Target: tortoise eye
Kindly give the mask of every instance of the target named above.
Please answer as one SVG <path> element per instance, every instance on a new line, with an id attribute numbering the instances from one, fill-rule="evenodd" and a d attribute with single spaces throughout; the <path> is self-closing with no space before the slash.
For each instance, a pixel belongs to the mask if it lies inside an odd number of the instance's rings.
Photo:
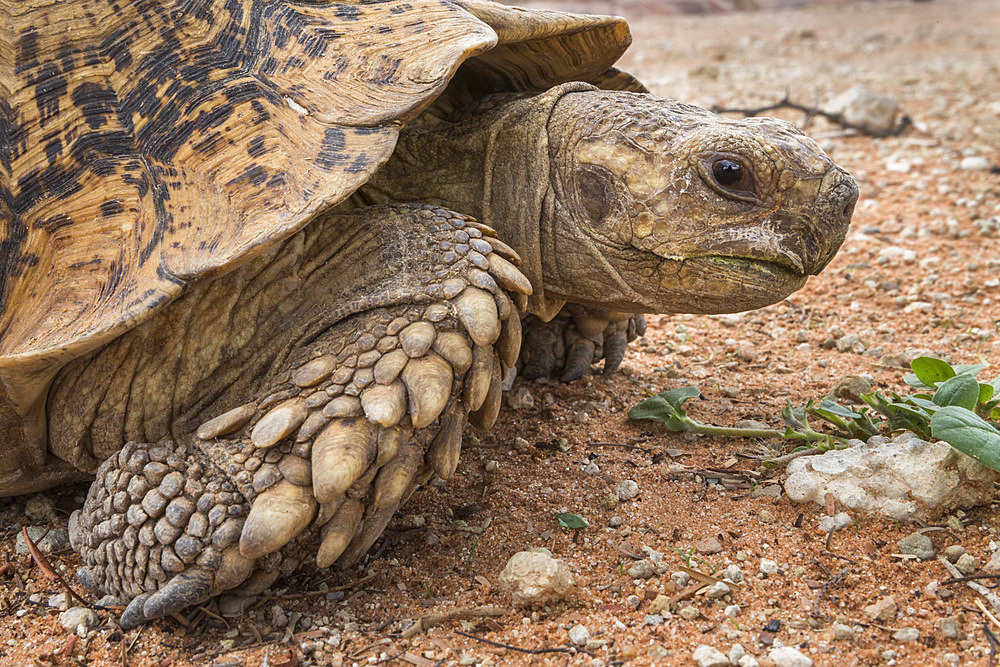
<path id="1" fill-rule="evenodd" d="M 754 182 L 749 170 L 741 164 L 731 159 L 719 159 L 712 164 L 712 176 L 721 187 L 733 191 L 754 194 Z"/>

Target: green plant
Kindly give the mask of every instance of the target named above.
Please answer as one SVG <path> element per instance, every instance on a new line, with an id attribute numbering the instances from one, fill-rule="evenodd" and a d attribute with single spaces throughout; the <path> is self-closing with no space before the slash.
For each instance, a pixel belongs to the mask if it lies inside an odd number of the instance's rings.
<path id="1" fill-rule="evenodd" d="M 864 405 L 849 408 L 828 399 L 820 401 L 810 400 L 804 407 L 794 407 L 789 403 L 781 412 L 786 429 L 738 429 L 704 424 L 688 416 L 683 406 L 688 400 L 700 396 L 700 390 L 693 386 L 669 390 L 649 397 L 630 410 L 631 419 L 660 421 L 670 430 L 739 437 L 778 438 L 805 441 L 798 449 L 809 448 L 819 452 L 842 445 L 849 439 L 868 440 L 871 436 L 907 430 L 921 437 L 941 440 L 995 470 L 1000 470 L 1000 431 L 996 422 L 1000 419 L 1000 376 L 984 384 L 975 377 L 988 366 L 982 364 L 953 366 L 940 359 L 929 357 L 918 357 L 910 364 L 913 372 L 902 379 L 917 392 L 904 396 L 893 391 L 888 397 L 877 390 L 860 395 Z M 810 424 L 810 418 L 819 419 L 822 423 L 819 431 Z"/>
<path id="2" fill-rule="evenodd" d="M 578 515 L 570 513 L 556 513 L 555 518 L 559 527 L 565 530 L 584 530 L 590 525 L 587 521 Z"/>

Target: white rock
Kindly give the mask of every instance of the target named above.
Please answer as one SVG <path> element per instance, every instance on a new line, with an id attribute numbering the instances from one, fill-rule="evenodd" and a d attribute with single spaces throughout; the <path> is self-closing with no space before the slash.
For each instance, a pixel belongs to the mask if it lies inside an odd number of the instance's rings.
<path id="1" fill-rule="evenodd" d="M 759 663 L 755 657 L 751 655 L 747 654 L 742 657 L 738 662 L 739 667 L 759 667 Z"/>
<path id="2" fill-rule="evenodd" d="M 961 159 L 960 167 L 962 170 L 981 171 L 988 171 L 991 167 L 989 160 L 981 156 L 969 156 Z"/>
<path id="3" fill-rule="evenodd" d="M 713 599 L 720 599 L 731 593 L 730 587 L 723 582 L 719 581 L 712 585 L 706 592 L 706 596 Z"/>
<path id="4" fill-rule="evenodd" d="M 888 132 L 894 128 L 898 109 L 896 102 L 890 98 L 876 94 L 859 85 L 851 88 L 829 102 L 825 111 L 830 113 L 839 114 L 844 121 L 851 125 L 876 134 Z"/>
<path id="5" fill-rule="evenodd" d="M 97 614 L 93 611 L 85 607 L 77 606 L 60 613 L 59 620 L 62 627 L 68 631 L 84 636 L 93 628 L 100 624 L 100 620 Z"/>
<path id="6" fill-rule="evenodd" d="M 729 652 L 728 658 L 731 665 L 738 665 L 740 660 L 747 654 L 743 646 L 739 643 L 734 643 Z"/>
<path id="7" fill-rule="evenodd" d="M 541 604 L 550 600 L 563 598 L 574 584 L 572 575 L 566 563 L 545 553 L 522 551 L 512 556 L 499 576 L 500 589 L 510 594 L 515 605 L 522 606 Z"/>
<path id="8" fill-rule="evenodd" d="M 838 640 L 853 640 L 855 634 L 853 628 L 849 625 L 835 622 L 832 626 L 833 637 Z"/>
<path id="9" fill-rule="evenodd" d="M 587 627 L 586 627 L 581 624 L 577 624 L 569 630 L 569 638 L 572 643 L 578 646 L 584 646 L 590 638 L 590 633 Z"/>
<path id="10" fill-rule="evenodd" d="M 777 573 L 779 568 L 777 562 L 767 559 L 761 559 L 760 564 L 760 572 L 766 575 L 772 575 Z"/>
<path id="11" fill-rule="evenodd" d="M 634 498 L 639 495 L 639 488 L 637 483 L 632 480 L 624 480 L 617 484 L 614 491 L 620 501 L 625 502 Z"/>
<path id="12" fill-rule="evenodd" d="M 928 519 L 953 510 L 988 503 L 993 499 L 993 483 L 1000 479 L 1000 475 L 942 442 L 929 443 L 906 431 L 888 443 L 865 444 L 794 460 L 789 464 L 785 490 L 789 498 L 797 502 L 814 502 L 824 507 L 827 492 L 845 508 L 868 513 L 879 513 L 896 520 Z"/>
<path id="13" fill-rule="evenodd" d="M 699 667 L 728 667 L 730 664 L 728 657 L 712 646 L 706 645 L 699 645 L 692 654 L 692 658 Z"/>
<path id="14" fill-rule="evenodd" d="M 769 652 L 768 657 L 774 662 L 777 667 L 810 667 L 814 664 L 812 660 L 793 647 L 785 646 L 786 647 L 776 648 Z"/>
<path id="15" fill-rule="evenodd" d="M 852 520 L 851 516 L 846 512 L 840 512 L 832 516 L 824 516 L 819 519 L 818 524 L 819 528 L 825 532 L 829 532 L 839 530 L 851 524 Z"/>

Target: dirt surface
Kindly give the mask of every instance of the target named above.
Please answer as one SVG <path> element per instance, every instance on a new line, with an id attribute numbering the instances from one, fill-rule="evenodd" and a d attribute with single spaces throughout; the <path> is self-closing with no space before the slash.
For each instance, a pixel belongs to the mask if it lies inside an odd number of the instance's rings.
<path id="1" fill-rule="evenodd" d="M 902 136 L 873 140 L 818 121 L 809 130 L 858 180 L 862 193 L 848 241 L 830 267 L 789 300 L 766 309 L 734 316 L 650 316 L 647 335 L 632 345 L 622 370 L 611 378 L 589 377 L 569 385 L 524 384 L 534 406 L 504 411 L 494 430 L 469 434 L 459 471 L 445 487 L 418 490 L 364 567 L 338 573 L 303 570 L 242 616 L 221 621 L 214 606 L 122 634 L 114 627 L 115 613 L 98 609 L 101 626 L 83 638 L 64 631 L 49 598 L 63 589 L 14 548 L 20 524 L 43 525 L 48 499 L 56 503 L 52 529 L 65 528 L 67 514 L 82 501 L 85 488 L 64 489 L 35 498 L 0 499 L 0 665 L 107 665 L 482 664 L 691 664 L 694 648 L 706 643 L 728 654 L 736 642 L 763 664 L 774 646 L 794 646 L 817 665 L 987 665 L 990 649 L 974 593 L 962 585 L 934 586 L 950 577 L 939 562 L 900 558 L 896 542 L 920 527 L 852 513 L 852 525 L 828 537 L 816 524 L 831 509 L 792 504 L 746 454 L 759 453 L 759 443 L 671 433 L 625 417 L 646 392 L 697 383 L 703 393 L 690 410 L 700 420 L 727 426 L 748 418 L 778 426 L 781 406 L 823 396 L 846 374 L 870 374 L 875 388 L 902 390 L 900 361 L 924 349 L 957 363 L 1000 362 L 997 301 L 1000 297 L 1000 173 L 970 169 L 976 156 L 1000 165 L 1000 17 L 995 0 L 832 5 L 769 13 L 646 18 L 634 24 L 635 46 L 622 64 L 660 94 L 703 105 L 748 106 L 775 101 L 787 91 L 793 100 L 814 105 L 858 83 L 897 100 L 915 124 Z M 498 574 L 515 551 L 543 546 L 568 564 L 578 584 L 566 601 L 535 610 L 516 610 L 498 588 Z M 679 553 L 693 554 L 695 568 L 719 574 L 734 563 L 745 578 L 725 599 L 692 596 L 691 610 L 647 618 L 653 598 L 678 594 L 671 574 L 686 564 Z M 960 544 L 983 565 L 999 542 L 1000 520 L 991 506 L 936 520 L 943 528 L 927 531 L 937 551 Z M 488 604 L 507 610 L 497 617 L 450 621 L 406 640 L 400 634 L 416 618 Z M 663 573 L 633 580 L 628 573 L 647 547 L 663 555 Z M 580 534 L 561 531 L 553 518 L 560 510 L 582 515 L 591 525 Z M 609 493 L 626 478 L 636 481 L 640 493 L 627 502 L 610 502 Z M 863 608 L 891 595 L 898 611 L 874 621 Z M 79 559 L 65 548 L 49 558 L 69 578 Z M 585 625 L 591 641 L 572 649 L 568 629 Z M 834 621 L 854 627 L 854 639 L 834 638 Z M 945 637 L 939 623 L 952 616 L 962 636 Z M 485 643 L 468 635 L 514 647 L 559 651 L 532 654 Z M 915 642 L 893 636 L 903 627 L 920 631 Z"/>

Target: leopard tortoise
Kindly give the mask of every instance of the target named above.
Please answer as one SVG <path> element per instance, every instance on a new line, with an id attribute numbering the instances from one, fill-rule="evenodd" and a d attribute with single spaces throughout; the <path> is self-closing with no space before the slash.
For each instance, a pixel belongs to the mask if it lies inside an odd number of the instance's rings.
<path id="1" fill-rule="evenodd" d="M 525 372 L 575 377 L 600 356 L 613 369 L 641 312 L 733 312 L 782 300 L 830 262 L 846 233 L 858 191 L 852 179 L 796 128 L 774 119 L 727 120 L 688 105 L 652 96 L 632 77 L 611 67 L 631 41 L 622 19 L 519 9 L 480 0 L 133 0 L 19 0 L 0 3 L 0 164 L 0 495 L 21 494 L 72 481 L 94 480 L 84 505 L 70 519 L 71 543 L 84 559 L 78 581 L 127 605 L 121 625 L 129 628 L 222 593 L 249 595 L 268 587 L 292 560 L 281 554 L 305 547 L 321 568 L 362 558 L 416 484 L 455 471 L 466 421 L 485 428 L 498 416 L 502 379 L 517 362 L 526 312 Z"/>

